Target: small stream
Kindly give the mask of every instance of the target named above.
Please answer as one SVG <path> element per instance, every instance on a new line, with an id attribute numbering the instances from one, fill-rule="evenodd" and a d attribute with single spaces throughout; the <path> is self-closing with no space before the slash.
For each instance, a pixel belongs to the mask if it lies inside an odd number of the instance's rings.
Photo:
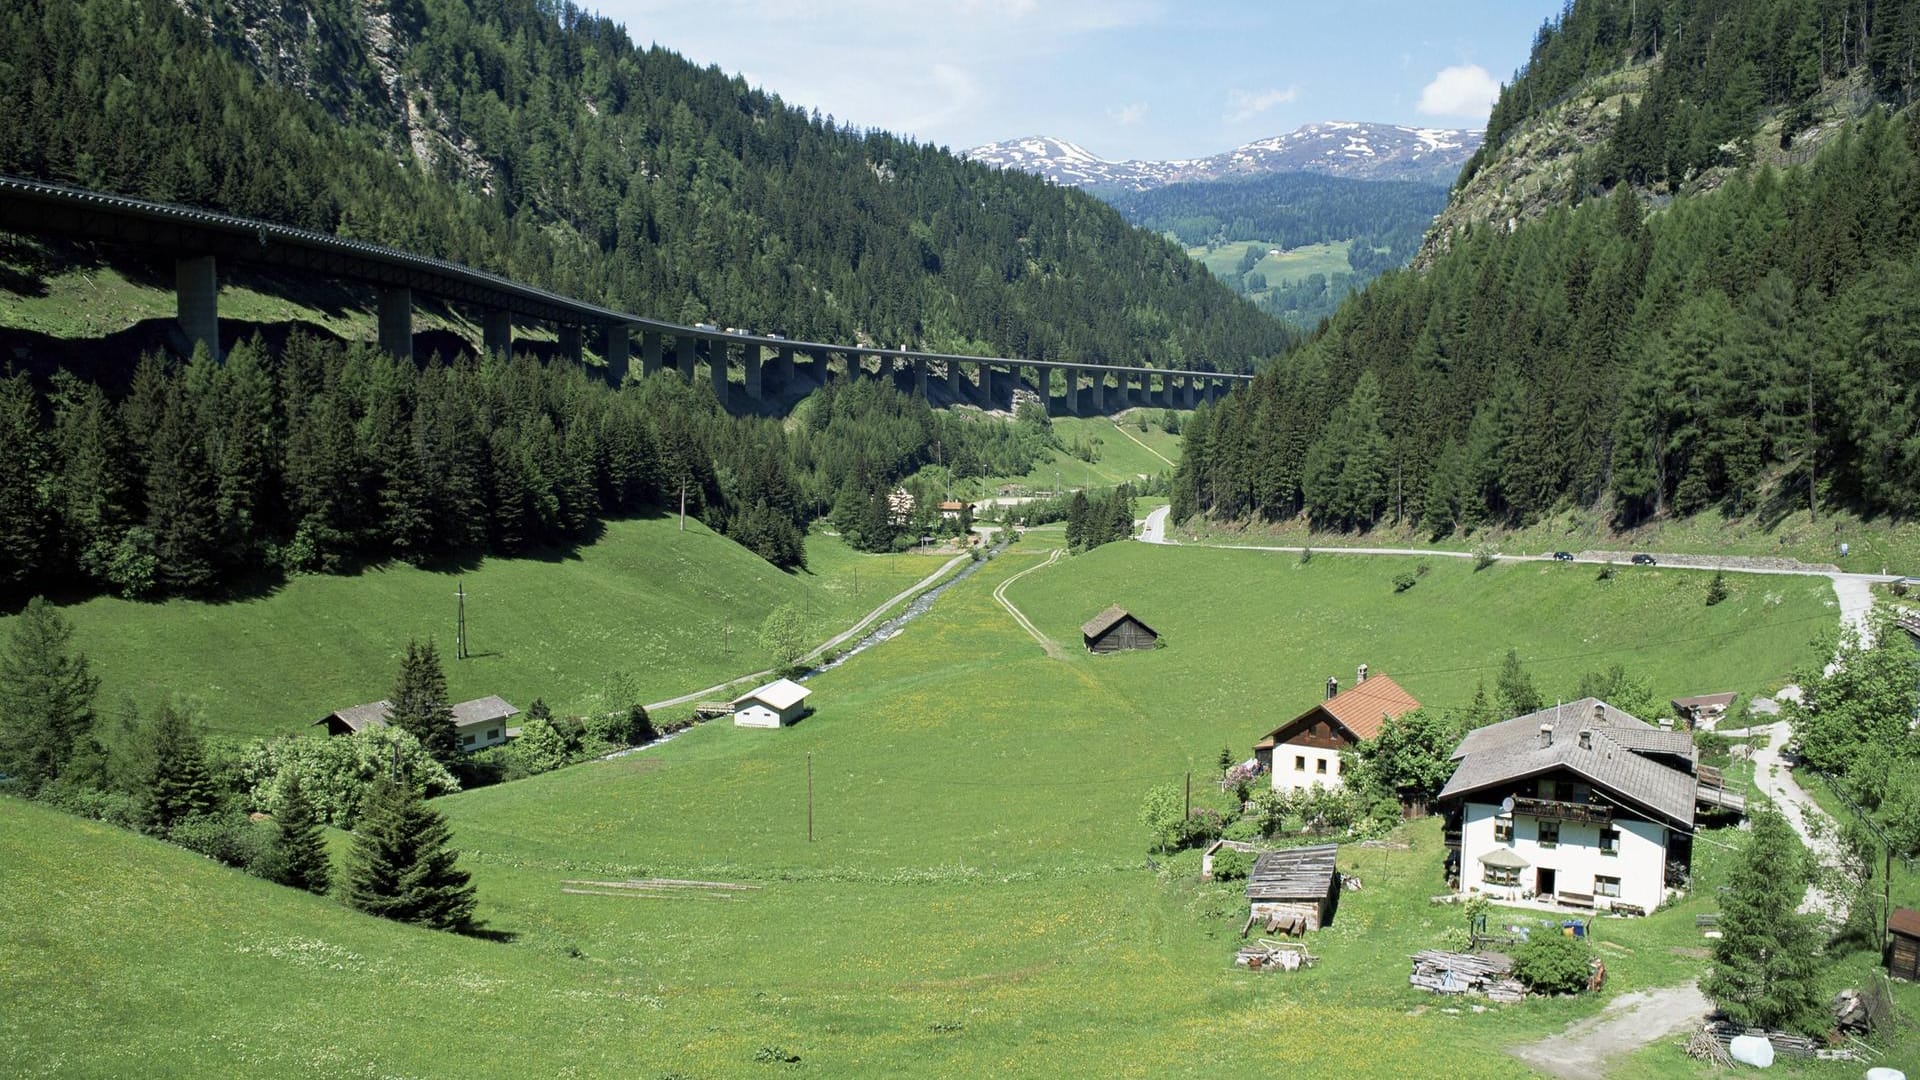
<path id="1" fill-rule="evenodd" d="M 812 668 L 796 680 L 803 682 L 815 675 L 831 670 L 871 647 L 897 636 L 907 624 L 929 611 L 940 594 L 974 573 L 1005 549 L 1007 543 L 1003 541 L 990 549 L 980 560 L 971 562 L 953 575 L 914 598 L 901 613 L 879 624 L 829 661 Z"/>

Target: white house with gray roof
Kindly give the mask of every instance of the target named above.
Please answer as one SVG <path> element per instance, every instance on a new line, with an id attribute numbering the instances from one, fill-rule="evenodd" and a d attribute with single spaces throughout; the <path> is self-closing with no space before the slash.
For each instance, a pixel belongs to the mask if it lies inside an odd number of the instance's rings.
<path id="1" fill-rule="evenodd" d="M 1662 730 L 1597 699 L 1586 698 L 1471 731 L 1453 751 L 1457 769 L 1438 797 L 1447 815 L 1449 869 L 1462 893 L 1481 892 L 1500 900 L 1538 899 L 1585 907 L 1652 912 L 1664 898 L 1671 867 L 1688 867 L 1697 804 L 1724 806 L 1716 792 L 1702 792 L 1697 751 L 1688 732 Z"/>

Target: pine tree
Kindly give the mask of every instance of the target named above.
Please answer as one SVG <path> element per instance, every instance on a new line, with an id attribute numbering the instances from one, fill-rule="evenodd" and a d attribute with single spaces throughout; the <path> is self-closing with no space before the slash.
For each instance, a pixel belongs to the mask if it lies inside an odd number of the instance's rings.
<path id="1" fill-rule="evenodd" d="M 208 590 L 215 582 L 215 561 L 221 533 L 209 463 L 192 408 L 180 378 L 169 387 L 160 425 L 152 439 L 146 490 L 149 526 L 154 536 L 158 578 L 171 592 L 194 593 Z"/>
<path id="2" fill-rule="evenodd" d="M 50 568 L 53 554 L 49 526 L 51 508 L 45 477 L 49 454 L 36 397 L 27 374 L 0 378 L 0 595 L 22 587 Z"/>
<path id="3" fill-rule="evenodd" d="M 298 772 L 294 770 L 283 790 L 280 810 L 275 817 L 277 828 L 275 847 L 280 883 L 321 895 L 327 893 L 330 882 L 330 864 L 323 832 L 314 811 L 303 790 Z"/>
<path id="4" fill-rule="evenodd" d="M 211 813 L 218 808 L 219 798 L 198 733 L 186 715 L 170 705 L 162 705 L 155 713 L 147 729 L 152 754 L 151 765 L 145 784 L 145 825 L 149 831 L 162 835 L 182 821 Z"/>
<path id="5" fill-rule="evenodd" d="M 1813 877 L 1809 856 L 1782 815 L 1771 807 L 1760 807 L 1751 817 L 1752 829 L 1730 874 L 1728 892 L 1721 898 L 1720 939 L 1714 946 L 1714 967 L 1701 987 L 1730 1018 L 1743 1025 L 1797 1029 L 1813 1035 L 1826 1028 L 1819 982 L 1822 964 L 1818 934 L 1813 917 L 1797 910 Z"/>
<path id="6" fill-rule="evenodd" d="M 44 598 L 35 597 L 15 621 L 6 650 L 0 654 L 0 771 L 33 791 L 66 771 L 81 741 L 86 739 L 94 721 L 93 701 L 98 685 L 85 655 L 69 651 L 72 628 Z"/>
<path id="7" fill-rule="evenodd" d="M 367 794 L 348 859 L 348 904 L 368 914 L 445 930 L 465 930 L 471 926 L 476 894 L 468 874 L 456 866 L 457 853 L 448 846 L 452 834 L 443 817 L 408 786 L 389 779 L 376 781 Z"/>
<path id="8" fill-rule="evenodd" d="M 1497 678 L 1495 690 L 1498 702 L 1509 718 L 1523 715 L 1537 711 L 1543 707 L 1543 702 L 1529 674 L 1522 663 L 1515 649 L 1510 648 Z"/>
<path id="9" fill-rule="evenodd" d="M 430 755 L 443 764 L 449 764 L 458 757 L 458 738 L 448 697 L 445 677 L 433 641 L 422 643 L 410 639 L 389 700 L 389 722 L 411 733 Z"/>

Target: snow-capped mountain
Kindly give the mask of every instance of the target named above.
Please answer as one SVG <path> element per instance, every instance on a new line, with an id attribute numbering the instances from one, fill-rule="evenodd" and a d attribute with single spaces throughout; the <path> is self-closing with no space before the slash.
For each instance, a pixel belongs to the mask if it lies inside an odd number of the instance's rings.
<path id="1" fill-rule="evenodd" d="M 1064 185 L 1143 191 L 1177 182 L 1200 181 L 1298 171 L 1316 172 L 1358 179 L 1414 180 L 1448 185 L 1482 141 L 1483 131 L 1421 128 L 1357 122 L 1336 121 L 1306 125 L 1290 133 L 1256 141 L 1227 152 L 1203 158 L 1166 161 L 1108 161 L 1074 143 L 1048 136 L 1033 136 L 966 150 L 963 156 L 982 163 L 1034 173 Z"/>

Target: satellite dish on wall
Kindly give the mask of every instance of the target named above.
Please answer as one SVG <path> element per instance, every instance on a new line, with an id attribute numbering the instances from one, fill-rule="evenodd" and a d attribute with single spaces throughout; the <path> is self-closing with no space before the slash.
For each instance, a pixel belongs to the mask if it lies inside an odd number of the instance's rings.
<path id="1" fill-rule="evenodd" d="M 1514 809 L 1514 798 L 1510 795 L 1505 798 L 1500 807 L 1501 814 L 1511 814 Z"/>

